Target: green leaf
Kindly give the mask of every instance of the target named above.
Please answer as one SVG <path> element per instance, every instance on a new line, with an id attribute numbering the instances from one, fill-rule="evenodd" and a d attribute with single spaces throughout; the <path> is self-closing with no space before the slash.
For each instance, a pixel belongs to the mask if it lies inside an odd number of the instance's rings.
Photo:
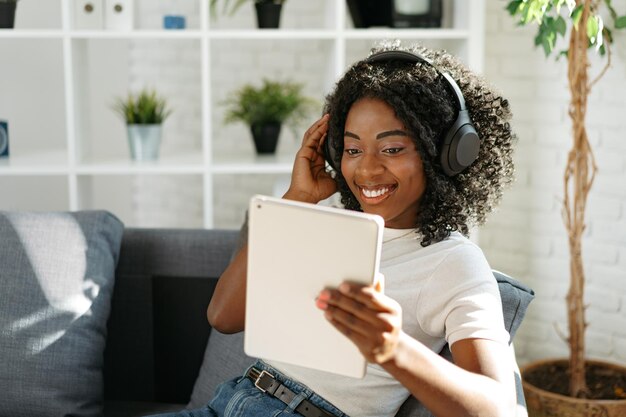
<path id="1" fill-rule="evenodd" d="M 553 46 L 552 46 L 547 38 L 548 37 L 544 37 L 542 44 L 543 49 L 546 56 L 549 56 L 552 50 Z"/>
<path id="2" fill-rule="evenodd" d="M 595 16 L 590 16 L 587 21 L 587 36 L 590 40 L 592 44 L 595 43 L 595 40 L 597 36 L 599 29 L 598 21 Z"/>
<path id="3" fill-rule="evenodd" d="M 247 84 L 231 93 L 228 98 L 223 104 L 227 106 L 225 122 L 230 123 L 239 121 L 249 125 L 259 123 L 276 122 L 281 123 L 286 122 L 293 126 L 298 125 L 310 113 L 315 102 L 302 94 L 303 85 L 297 83 L 272 81 L 264 79 L 261 87 L 257 87 Z"/>
<path id="4" fill-rule="evenodd" d="M 554 26 L 556 30 L 561 36 L 565 36 L 567 25 L 565 21 L 562 16 L 559 16 L 556 20 Z"/>
<path id="5" fill-rule="evenodd" d="M 529 16 L 529 21 L 534 19 L 539 25 L 543 21 L 545 14 L 549 9 L 547 4 L 543 1 L 539 0 L 536 0 L 529 2 L 531 6 L 530 5 L 529 11 L 530 15 Z"/>
<path id="6" fill-rule="evenodd" d="M 557 36 L 555 31 L 549 31 L 546 35 L 544 39 L 545 39 L 543 46 L 544 46 L 544 51 L 546 52 L 546 56 L 550 54 L 554 48 L 556 43 Z"/>
<path id="7" fill-rule="evenodd" d="M 236 0 L 235 3 L 232 8 L 230 14 L 232 16 L 247 0 Z"/>
<path id="8" fill-rule="evenodd" d="M 599 16 L 595 16 L 596 19 L 598 23 L 598 31 L 596 39 L 596 47 L 597 51 L 600 47 L 604 46 L 604 39 L 603 34 L 604 30 L 604 25 L 602 17 L 598 15 Z"/>
<path id="9" fill-rule="evenodd" d="M 520 10 L 521 16 L 521 21 L 525 24 L 526 24 L 532 20 L 531 2 L 524 2 Z"/>
<path id="10" fill-rule="evenodd" d="M 514 15 L 517 13 L 520 6 L 523 2 L 522 0 L 513 0 L 515 1 L 510 1 L 506 7 L 506 9 L 509 13 L 509 14 L 513 16 Z"/>
<path id="11" fill-rule="evenodd" d="M 620 17 L 615 20 L 615 28 L 620 29 L 622 29 L 626 27 L 626 15 Z"/>
<path id="12" fill-rule="evenodd" d="M 602 18 L 598 15 L 593 15 L 588 17 L 587 24 L 587 36 L 589 40 L 590 46 L 593 45 L 595 46 L 597 51 L 602 45 L 603 43 L 603 38 L 602 34 L 604 25 Z"/>
<path id="13" fill-rule="evenodd" d="M 124 118 L 127 124 L 160 124 L 171 114 L 170 110 L 166 108 L 166 100 L 158 96 L 156 92 L 144 89 L 136 95 L 128 94 L 126 99 L 118 98 L 116 103 L 113 108 L 119 114 Z"/>
<path id="14" fill-rule="evenodd" d="M 583 9 L 583 5 L 577 5 L 573 10 L 570 16 L 571 16 L 573 23 L 574 27 L 577 31 L 578 25 L 582 16 Z"/>

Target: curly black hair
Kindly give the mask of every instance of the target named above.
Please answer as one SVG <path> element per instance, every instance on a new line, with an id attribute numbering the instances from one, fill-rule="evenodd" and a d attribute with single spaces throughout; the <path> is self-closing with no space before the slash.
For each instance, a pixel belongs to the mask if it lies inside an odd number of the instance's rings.
<path id="1" fill-rule="evenodd" d="M 492 211 L 501 199 L 503 190 L 513 179 L 514 168 L 512 156 L 515 137 L 509 123 L 511 115 L 508 101 L 454 57 L 445 51 L 432 50 L 416 45 L 406 48 L 395 45 L 372 48 L 372 53 L 388 50 L 403 50 L 416 53 L 426 58 L 441 71 L 449 73 L 456 81 L 462 91 L 470 117 L 480 137 L 481 145 L 477 160 L 460 174 L 450 177 L 445 174 L 438 158 L 440 142 L 456 117 L 458 111 L 455 98 L 443 76 L 432 65 L 394 60 L 369 63 L 366 58 L 354 64 L 337 83 L 333 91 L 326 97 L 324 111 L 330 115 L 327 137 L 337 156 L 334 166 L 339 166 L 342 153 L 345 122 L 351 106 L 361 98 L 381 99 L 393 108 L 396 116 L 404 125 L 413 139 L 423 162 L 426 179 L 426 189 L 419 203 L 416 231 L 421 234 L 421 245 L 427 246 L 447 238 L 453 230 L 468 236 L 470 226 L 483 224 L 488 213 Z M 347 209 L 362 211 L 340 171 L 335 176 L 343 205 Z"/>

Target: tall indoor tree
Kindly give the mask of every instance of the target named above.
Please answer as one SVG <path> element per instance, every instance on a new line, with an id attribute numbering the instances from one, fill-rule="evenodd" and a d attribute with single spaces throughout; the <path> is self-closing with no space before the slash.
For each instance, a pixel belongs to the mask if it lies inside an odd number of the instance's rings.
<path id="1" fill-rule="evenodd" d="M 570 397 L 586 398 L 589 392 L 585 380 L 585 331 L 586 327 L 584 298 L 585 276 L 582 249 L 582 239 L 585 228 L 585 213 L 588 195 L 593 184 L 597 168 L 594 154 L 589 142 L 585 121 L 591 89 L 609 68 L 611 61 L 611 45 L 614 39 L 612 31 L 603 16 L 610 17 L 611 27 L 618 29 L 626 28 L 626 16 L 619 16 L 610 0 L 515 0 L 508 3 L 507 10 L 523 25 L 534 23 L 539 24 L 534 45 L 541 46 L 547 56 L 556 52 L 558 37 L 569 38 L 569 48 L 557 52 L 557 57 L 567 58 L 567 72 L 570 94 L 569 114 L 572 124 L 572 145 L 568 155 L 564 175 L 563 219 L 568 236 L 570 259 L 570 284 L 566 299 L 569 333 L 568 340 L 570 351 Z M 591 48 L 606 58 L 606 63 L 595 78 L 589 79 L 590 67 L 588 53 Z"/>

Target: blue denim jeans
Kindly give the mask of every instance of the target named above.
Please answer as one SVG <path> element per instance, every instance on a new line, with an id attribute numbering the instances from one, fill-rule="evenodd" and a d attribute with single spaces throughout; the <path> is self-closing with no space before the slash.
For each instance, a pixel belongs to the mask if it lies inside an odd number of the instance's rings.
<path id="1" fill-rule="evenodd" d="M 349 417 L 323 398 L 316 394 L 304 385 L 288 378 L 267 364 L 259 360 L 253 366 L 259 369 L 267 371 L 288 388 L 297 394 L 289 405 L 259 390 L 249 378 L 241 376 L 225 382 L 218 386 L 214 397 L 205 407 L 194 410 L 185 410 L 174 413 L 159 414 L 151 417 L 271 417 L 297 415 L 294 410 L 305 399 L 322 409 L 338 417 Z"/>

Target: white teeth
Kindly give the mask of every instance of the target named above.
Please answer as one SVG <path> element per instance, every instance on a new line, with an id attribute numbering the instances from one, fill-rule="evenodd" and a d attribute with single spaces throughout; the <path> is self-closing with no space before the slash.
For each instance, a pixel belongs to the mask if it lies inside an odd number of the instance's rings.
<path id="1" fill-rule="evenodd" d="M 372 198 L 380 196 L 388 192 L 390 190 L 386 187 L 376 190 L 372 190 L 362 189 L 363 194 L 368 198 Z"/>

